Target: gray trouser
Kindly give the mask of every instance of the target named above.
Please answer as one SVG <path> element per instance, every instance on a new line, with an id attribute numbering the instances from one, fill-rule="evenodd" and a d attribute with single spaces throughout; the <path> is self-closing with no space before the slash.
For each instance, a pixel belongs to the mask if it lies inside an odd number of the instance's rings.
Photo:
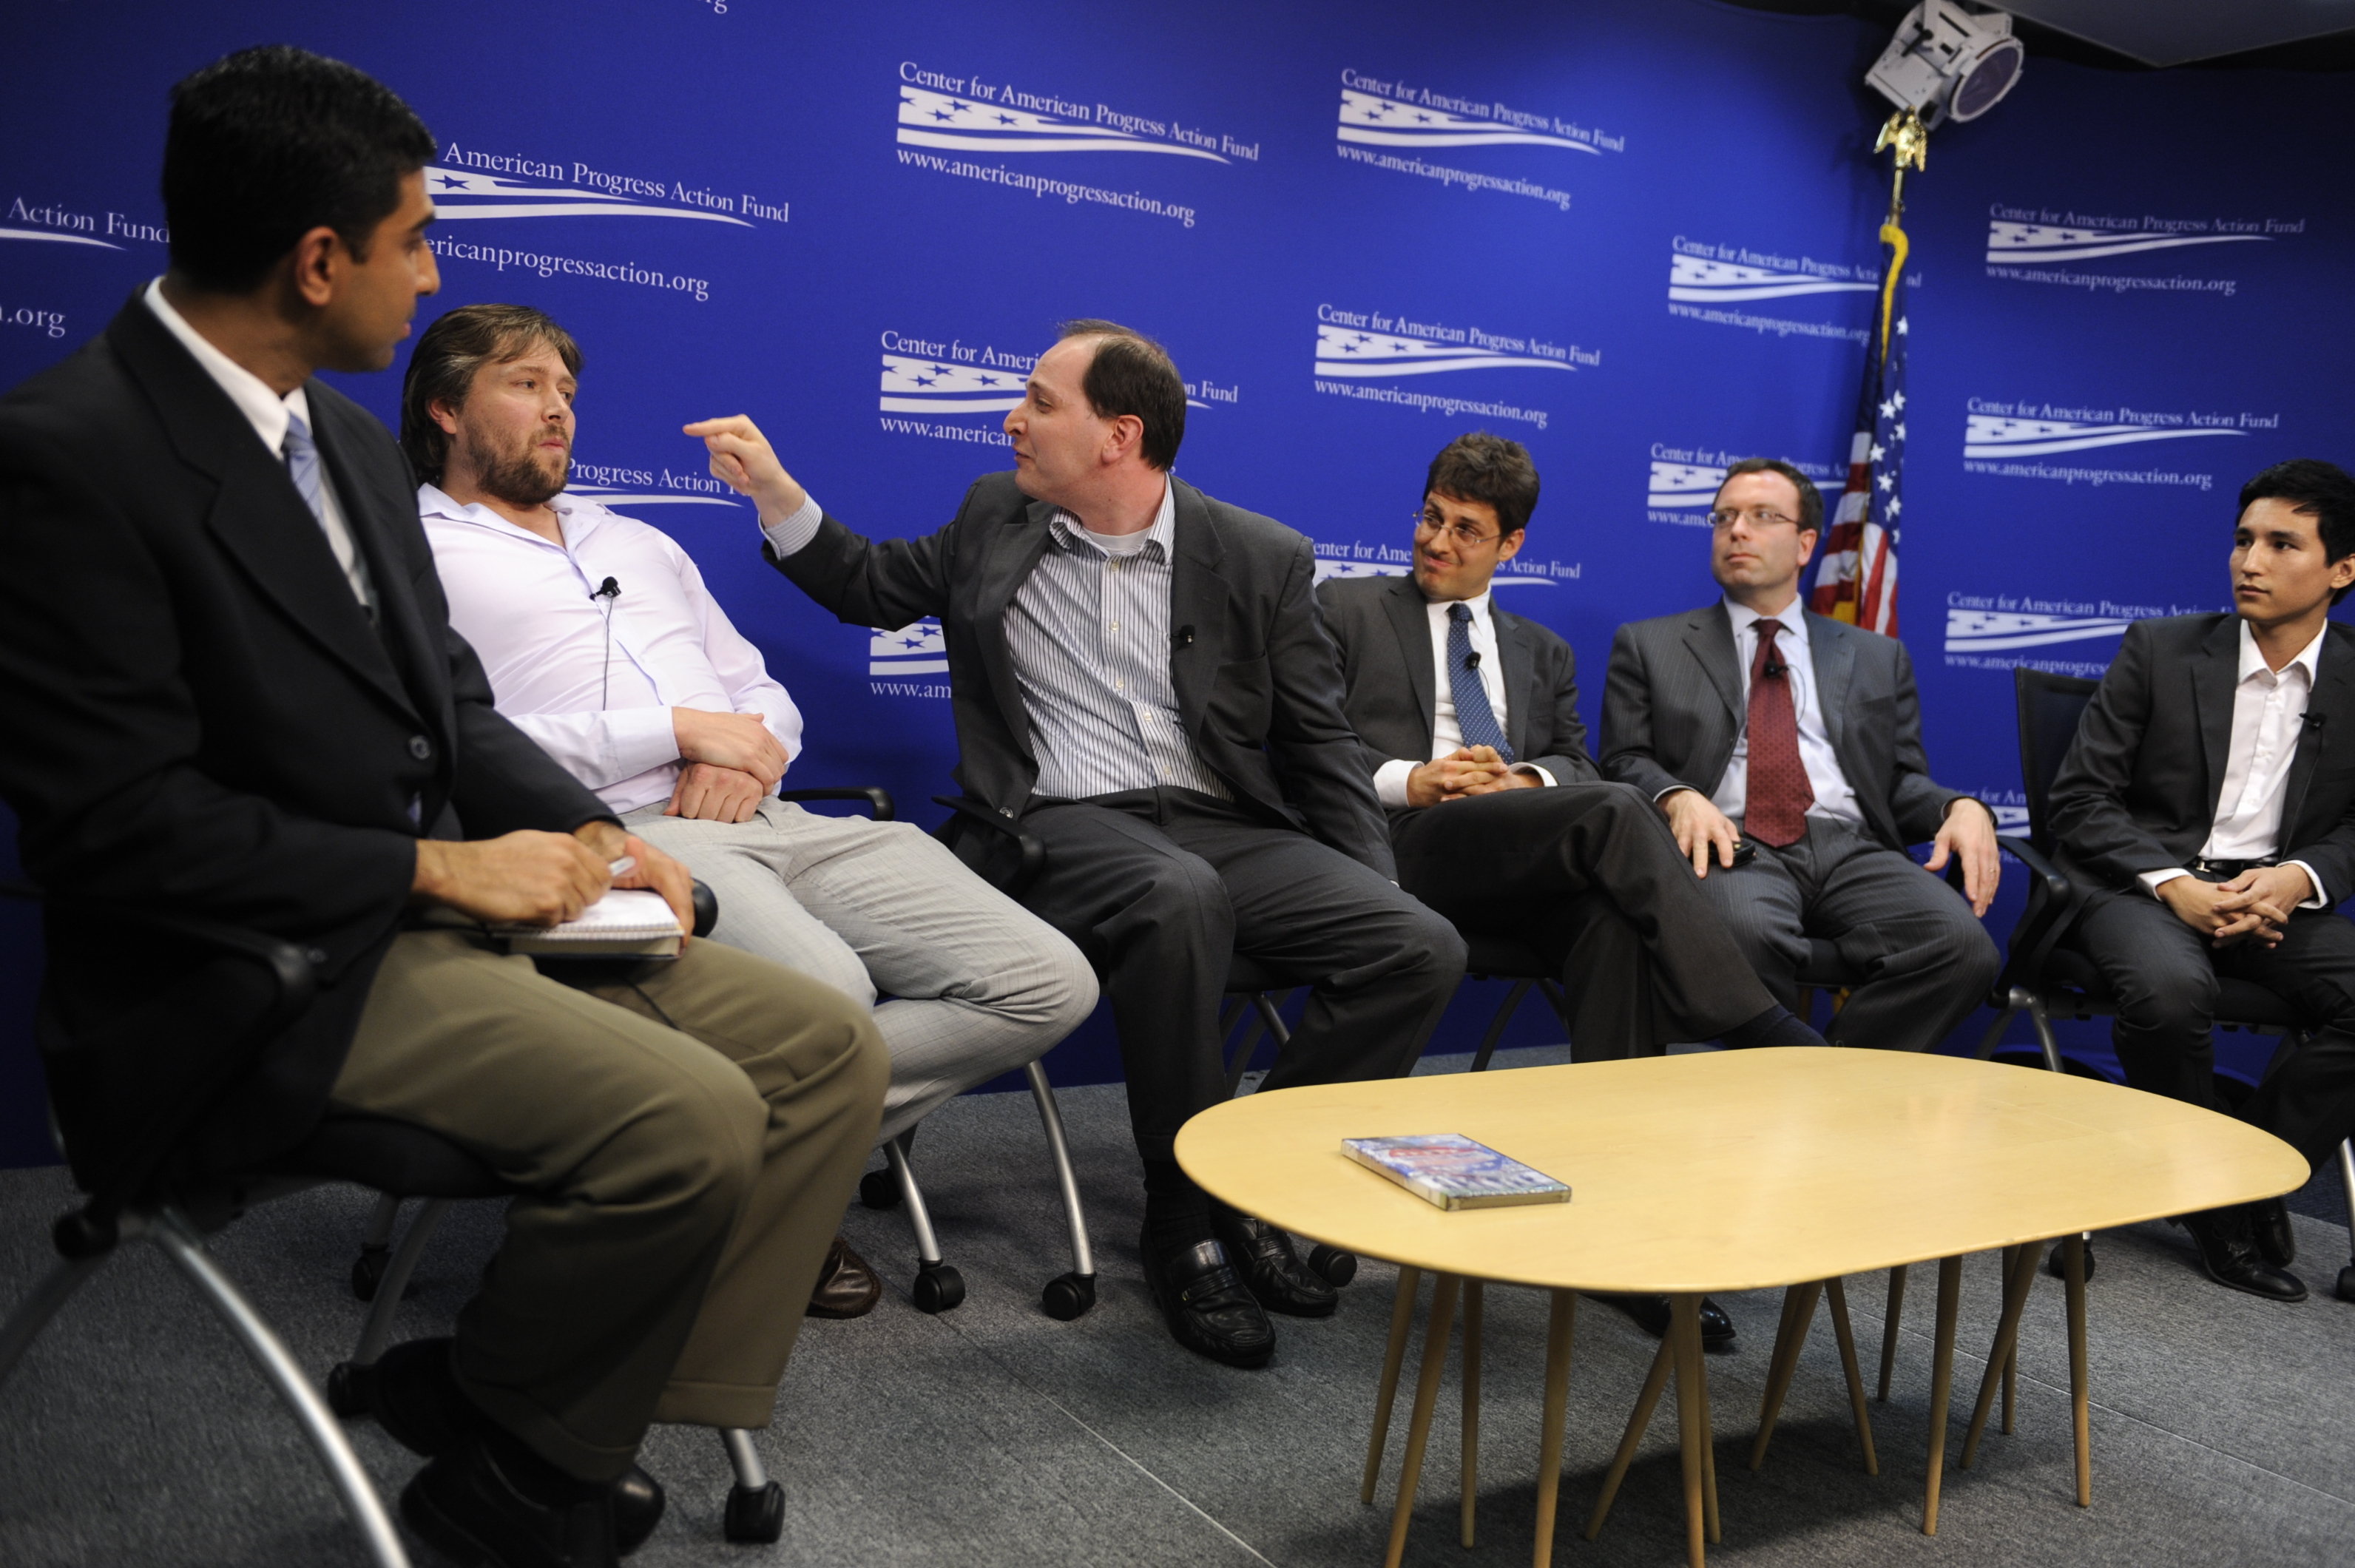
<path id="1" fill-rule="evenodd" d="M 629 812 L 623 819 L 631 830 L 679 860 L 714 890 L 721 914 L 712 936 L 834 987 L 875 1007 L 875 1019 L 891 1056 L 891 1077 L 879 1136 L 892 1138 L 959 1093 L 1037 1059 L 1090 1015 L 1098 997 L 1092 971 L 1076 948 L 1058 932 L 978 879 L 943 848 L 911 825 L 824 816 L 771 797 L 742 825 L 664 816 L 658 805 Z"/>
<path id="2" fill-rule="evenodd" d="M 1931 1049 L 1986 998 L 2001 962 L 1994 944 L 1966 902 L 1908 856 L 1881 847 L 1845 820 L 1810 815 L 1804 837 L 1779 849 L 1762 845 L 1751 864 L 1728 870 L 1712 860 L 1701 886 L 1775 1000 L 1787 1007 L 1796 999 L 1796 979 L 1811 935 L 1827 938 L 1866 976 L 1826 1033 L 1833 1044 L 1916 1051 Z"/>

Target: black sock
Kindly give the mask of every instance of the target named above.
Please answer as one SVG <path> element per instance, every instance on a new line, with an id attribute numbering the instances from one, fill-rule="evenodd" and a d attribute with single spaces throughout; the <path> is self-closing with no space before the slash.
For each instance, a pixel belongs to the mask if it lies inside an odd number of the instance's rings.
<path id="1" fill-rule="evenodd" d="M 1829 1043 L 1806 1022 L 1779 1005 L 1771 1006 L 1764 1012 L 1718 1037 L 1723 1045 L 1736 1050 L 1762 1047 L 1825 1046 Z"/>
<path id="2" fill-rule="evenodd" d="M 499 1469 L 526 1498 L 547 1508 L 562 1508 L 584 1501 L 591 1501 L 611 1488 L 611 1483 L 584 1480 L 570 1474 L 538 1454 L 516 1435 L 493 1421 L 485 1418 L 478 1426 L 481 1439 Z"/>
<path id="3" fill-rule="evenodd" d="M 1212 1239 L 1211 1200 L 1172 1161 L 1147 1161 L 1146 1169 L 1146 1243 L 1156 1254 L 1166 1255 Z"/>

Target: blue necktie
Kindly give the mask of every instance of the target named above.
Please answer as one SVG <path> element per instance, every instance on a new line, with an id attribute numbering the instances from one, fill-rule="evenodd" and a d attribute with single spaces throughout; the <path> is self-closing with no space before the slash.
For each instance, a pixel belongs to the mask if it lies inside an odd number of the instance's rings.
<path id="1" fill-rule="evenodd" d="M 1490 704 L 1486 687 L 1474 663 L 1469 633 L 1473 615 L 1466 605 L 1459 602 L 1449 606 L 1450 627 L 1447 643 L 1447 664 L 1458 725 L 1465 746 L 1491 746 L 1501 760 L 1509 764 L 1517 760 Z"/>
<path id="2" fill-rule="evenodd" d="M 284 461 L 291 478 L 314 514 L 324 525 L 325 519 L 320 456 L 304 420 L 290 412 L 289 423 L 282 448 Z"/>

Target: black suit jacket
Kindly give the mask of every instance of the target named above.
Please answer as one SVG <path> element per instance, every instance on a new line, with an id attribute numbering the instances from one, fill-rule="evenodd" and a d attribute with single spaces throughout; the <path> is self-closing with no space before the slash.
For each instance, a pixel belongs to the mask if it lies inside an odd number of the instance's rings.
<path id="1" fill-rule="evenodd" d="M 354 596 L 313 513 L 233 402 L 136 296 L 99 338 L 0 400 L 0 791 L 18 814 L 23 865 L 52 897 L 46 1000 L 79 1050 L 48 1065 L 79 1176 L 93 1182 L 200 1077 L 210 1019 L 172 1010 L 182 970 L 170 949 L 73 916 L 79 900 L 151 906 L 273 933 L 307 947 L 322 985 L 316 1002 L 267 1051 L 199 1140 L 204 1163 L 233 1166 L 276 1152 L 306 1136 L 336 1075 L 380 956 L 405 916 L 419 835 L 489 837 L 523 827 L 566 830 L 610 813 L 496 711 L 476 656 L 450 628 L 406 462 L 378 421 L 316 379 L 306 388 L 315 440 L 380 603 L 375 626 Z"/>
<path id="2" fill-rule="evenodd" d="M 1625 624 L 1616 634 L 1606 679 L 1602 766 L 1606 776 L 1657 795 L 1680 784 L 1710 795 L 1722 776 L 1747 716 L 1731 617 L 1721 601 L 1689 613 Z M 1966 796 L 1938 785 L 1928 774 L 1913 677 L 1905 649 L 1897 640 L 1809 612 L 1806 616 L 1812 668 L 1828 739 L 1873 838 L 1892 850 L 1934 837 L 1952 802 Z"/>
<path id="3" fill-rule="evenodd" d="M 1398 758 L 1419 763 L 1431 759 L 1435 719 L 1434 652 L 1426 600 L 1409 576 L 1330 579 L 1316 590 L 1327 625 L 1341 653 L 1346 716 L 1359 739 L 1368 773 Z M 1492 600 L 1490 609 L 1506 688 L 1504 727 L 1517 761 L 1546 769 L 1560 784 L 1596 781 L 1602 775 L 1586 750 L 1584 728 L 1577 711 L 1574 656 L 1566 642 L 1550 629 L 1505 611 Z"/>
<path id="4" fill-rule="evenodd" d="M 2206 613 L 2133 623 L 2084 714 L 2050 791 L 2048 805 L 2059 865 L 2081 885 L 2114 891 L 2134 888 L 2138 873 L 2181 865 L 2199 853 L 2212 830 L 2227 769 L 2239 659 L 2238 616 Z M 2278 859 L 2306 861 L 2322 880 L 2324 900 L 2334 904 L 2355 893 L 2355 628 L 2328 624 L 2302 733 L 2286 782 Z"/>
<path id="5" fill-rule="evenodd" d="M 1313 597 L 1314 553 L 1305 537 L 1270 519 L 1211 499 L 1172 475 L 1175 520 L 1171 628 L 1193 636 L 1171 649 L 1170 672 L 1183 725 L 1201 758 L 1244 805 L 1272 822 L 1305 831 L 1390 878 L 1395 875 L 1383 819 L 1342 710 L 1338 667 Z M 868 541 L 828 515 L 812 543 L 783 560 L 764 545 L 769 560 L 822 606 L 849 624 L 894 626 L 937 615 L 944 629 L 960 754 L 956 778 L 969 795 L 1011 816 L 1029 803 L 1039 769 L 1003 621 L 1015 594 L 1048 546 L 1053 507 L 1024 496 L 1011 473 L 977 479 L 951 524 L 922 539 Z"/>

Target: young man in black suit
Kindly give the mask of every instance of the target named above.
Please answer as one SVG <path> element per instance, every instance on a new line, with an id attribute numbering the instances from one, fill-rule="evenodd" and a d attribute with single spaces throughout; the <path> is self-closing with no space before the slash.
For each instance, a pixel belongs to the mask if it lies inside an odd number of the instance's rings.
<path id="1" fill-rule="evenodd" d="M 201 1123 L 185 1157 L 198 1170 L 238 1170 L 301 1144 L 328 1107 L 436 1129 L 516 1181 L 504 1244 L 450 1339 L 412 1341 L 381 1360 L 376 1413 L 393 1436 L 434 1458 L 403 1492 L 403 1511 L 427 1539 L 469 1563 L 604 1568 L 652 1530 L 663 1499 L 633 1458 L 650 1421 L 763 1426 L 810 1288 L 874 1132 L 890 1063 L 864 1008 L 816 983 L 714 943 L 577 990 L 496 949 L 485 923 L 556 923 L 619 885 L 655 887 L 687 921 L 689 880 L 496 711 L 481 664 L 450 628 L 406 463 L 380 423 L 312 373 L 384 369 L 435 273 L 422 175 L 434 141 L 398 97 L 352 67 L 282 47 L 237 53 L 176 87 L 163 170 L 172 270 L 129 302 L 100 338 L 0 400 L 0 791 L 19 814 L 24 863 L 52 898 L 47 990 L 76 1047 L 52 1062 L 54 1096 L 80 1180 L 101 1184 L 211 1072 L 201 1014 L 156 1027 L 155 992 L 189 967 L 164 944 L 136 949 L 77 905 L 133 903 L 267 932 L 303 946 L 319 995 Z"/>
<path id="2" fill-rule="evenodd" d="M 1571 1006 L 1573 1059 L 1586 1061 L 1653 1053 L 1670 1041 L 1723 1038 L 1732 1045 L 1826 1043 L 1767 994 L 1699 888 L 1658 814 L 1637 790 L 1604 781 L 1584 745 L 1572 649 L 1556 633 L 1490 603 L 1497 570 L 1523 548 L 1540 479 L 1525 448 L 1483 431 L 1456 438 L 1431 462 L 1414 524 L 1411 575 L 1327 580 L 1317 597 L 1342 658 L 1346 710 L 1388 818 L 1401 885 L 1465 930 L 1515 935 L 1558 965 Z M 1729 1343 L 1734 1328 L 1712 1304 L 1704 1304 L 1704 1339 Z M 1665 1300 L 1637 1304 L 1638 1318 L 1659 1332 L 1668 1318 Z"/>
<path id="3" fill-rule="evenodd" d="M 2355 891 L 2355 632 L 2328 617 L 2355 581 L 2355 479 L 2328 463 L 2296 459 L 2264 470 L 2243 487 L 2229 563 L 2235 612 L 2136 622 L 2086 710 L 2050 794 L 2057 861 L 2091 896 L 2067 940 L 2089 956 L 2118 999 L 2112 1037 L 2129 1085 L 2199 1104 L 2215 1106 L 2211 1040 L 2219 976 L 2236 976 L 2275 991 L 2296 1009 L 2309 1033 L 2263 1083 L 2242 1114 L 2321 1165 L 2355 1124 L 2355 930 L 2333 908 Z M 2207 1273 L 2220 1283 L 2276 1300 L 2302 1300 L 2306 1286 L 2284 1268 L 2295 1255 L 2286 1208 L 2278 1201 L 2184 1217 Z"/>
<path id="4" fill-rule="evenodd" d="M 1274 1344 L 1263 1307 L 1316 1317 L 1336 1309 L 1332 1287 L 1300 1264 L 1282 1232 L 1214 1206 L 1177 1165 L 1173 1139 L 1188 1118 L 1226 1097 L 1217 1019 L 1231 958 L 1243 953 L 1314 987 L 1304 1020 L 1264 1082 L 1269 1088 L 1389 1077 L 1411 1067 L 1461 976 L 1465 949 L 1452 926 L 1399 889 L 1383 821 L 1342 712 L 1338 668 L 1312 601 L 1313 549 L 1293 529 L 1207 496 L 1171 475 L 1187 411 L 1183 381 L 1159 345 L 1112 322 L 1078 321 L 1037 361 L 1007 425 L 1018 467 L 976 480 L 950 525 L 916 539 L 867 540 L 819 509 L 741 415 L 687 426 L 710 450 L 712 473 L 758 502 L 769 560 L 822 606 L 851 624 L 895 626 L 938 615 L 945 630 L 962 784 L 969 797 L 1044 842 L 1047 865 L 1023 901 L 1099 965 L 1116 1020 L 1146 1187 L 1145 1275 L 1175 1339 L 1231 1366 L 1263 1365 Z M 961 853 L 986 851 L 992 835 L 969 832 Z"/>

